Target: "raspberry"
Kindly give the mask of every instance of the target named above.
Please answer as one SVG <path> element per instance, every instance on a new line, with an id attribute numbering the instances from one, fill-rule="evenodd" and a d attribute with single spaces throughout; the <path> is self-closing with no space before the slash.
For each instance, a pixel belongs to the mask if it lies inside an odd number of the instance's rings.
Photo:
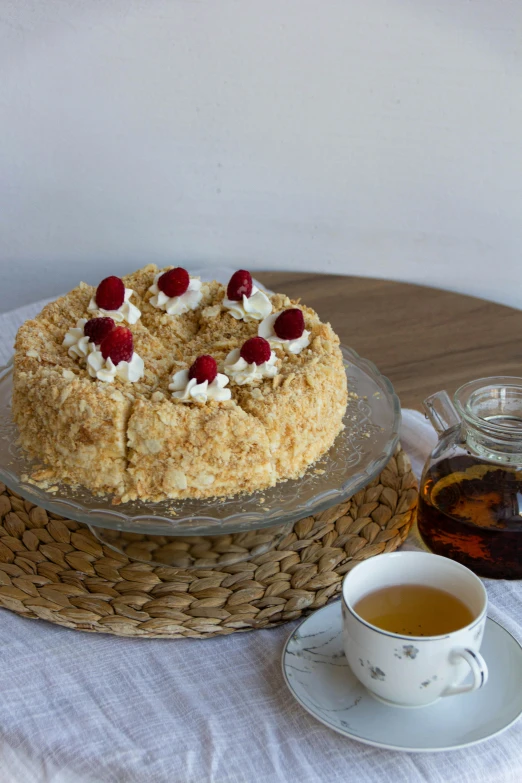
<path id="1" fill-rule="evenodd" d="M 216 377 L 218 372 L 216 360 L 211 355 L 202 355 L 196 359 L 190 368 L 188 377 L 191 379 L 195 378 L 198 384 L 208 381 L 210 384 Z"/>
<path id="2" fill-rule="evenodd" d="M 304 318 L 301 310 L 294 308 L 283 311 L 277 318 L 274 323 L 274 331 L 279 338 L 289 340 L 297 339 L 301 337 L 305 328 Z"/>
<path id="3" fill-rule="evenodd" d="M 232 276 L 227 287 L 227 299 L 234 301 L 241 301 L 244 294 L 248 299 L 252 292 L 253 284 L 251 274 L 245 270 L 237 270 Z"/>
<path id="4" fill-rule="evenodd" d="M 115 323 L 113 319 L 109 317 L 99 317 L 88 320 L 84 327 L 84 334 L 89 337 L 90 342 L 99 345 L 103 340 L 115 327 Z"/>
<path id="5" fill-rule="evenodd" d="M 127 327 L 119 326 L 111 331 L 103 340 L 100 347 L 101 352 L 104 359 L 110 358 L 116 366 L 122 361 L 130 362 L 133 355 L 133 336 L 131 331 Z"/>
<path id="6" fill-rule="evenodd" d="M 96 291 L 95 300 L 99 308 L 106 310 L 117 310 L 123 304 L 125 295 L 125 287 L 122 280 L 115 276 L 110 276 L 101 281 Z"/>
<path id="7" fill-rule="evenodd" d="M 253 364 L 260 365 L 269 360 L 271 355 L 271 350 L 269 342 L 265 339 L 261 337 L 253 337 L 246 341 L 243 345 L 240 351 L 241 357 L 249 364 Z"/>
<path id="8" fill-rule="evenodd" d="M 189 274 L 184 268 L 178 267 L 165 272 L 158 280 L 157 284 L 160 290 L 169 297 L 176 297 L 180 296 L 186 292 L 189 286 L 190 280 Z"/>

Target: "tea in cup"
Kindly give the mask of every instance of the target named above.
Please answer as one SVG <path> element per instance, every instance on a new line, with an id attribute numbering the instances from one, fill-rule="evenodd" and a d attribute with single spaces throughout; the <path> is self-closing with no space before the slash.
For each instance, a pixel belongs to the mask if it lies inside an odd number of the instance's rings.
<path id="1" fill-rule="evenodd" d="M 416 707 L 430 704 L 441 697 L 474 691 L 487 682 L 487 666 L 479 651 L 486 623 L 487 595 L 481 580 L 467 568 L 447 558 L 424 552 L 394 552 L 363 561 L 347 574 L 343 583 L 342 604 L 344 649 L 349 664 L 356 677 L 377 698 L 395 706 Z M 472 683 L 462 684 L 471 670 Z"/>

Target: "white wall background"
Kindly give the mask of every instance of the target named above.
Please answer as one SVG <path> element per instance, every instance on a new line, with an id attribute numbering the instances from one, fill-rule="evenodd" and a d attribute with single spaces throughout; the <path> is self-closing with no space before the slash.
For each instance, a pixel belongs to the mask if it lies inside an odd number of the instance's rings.
<path id="1" fill-rule="evenodd" d="M 521 0 L 44 0 L 0 0 L 0 310 L 71 288 L 81 278 L 96 283 L 106 274 L 126 272 L 147 262 L 172 263 L 230 262 L 251 267 L 352 273 L 422 282 L 522 306 L 522 9 Z"/>

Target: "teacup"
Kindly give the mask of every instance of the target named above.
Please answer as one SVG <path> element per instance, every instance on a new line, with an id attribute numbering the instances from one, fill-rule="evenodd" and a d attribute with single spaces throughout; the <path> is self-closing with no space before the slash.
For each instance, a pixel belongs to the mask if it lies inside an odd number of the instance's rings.
<path id="1" fill-rule="evenodd" d="M 373 696 L 394 706 L 417 707 L 428 705 L 441 697 L 471 692 L 486 684 L 488 673 L 486 664 L 479 652 L 486 621 L 487 595 L 481 580 L 466 567 L 449 559 L 426 552 L 396 552 L 378 556 L 362 562 L 352 569 L 344 578 L 342 596 L 343 638 L 346 657 L 354 674 Z M 423 585 L 443 590 L 455 596 L 469 608 L 474 619 L 467 626 L 440 636 L 414 636 L 391 633 L 369 623 L 357 614 L 354 607 L 361 598 L 379 589 L 406 584 Z M 471 669 L 472 683 L 462 684 Z"/>

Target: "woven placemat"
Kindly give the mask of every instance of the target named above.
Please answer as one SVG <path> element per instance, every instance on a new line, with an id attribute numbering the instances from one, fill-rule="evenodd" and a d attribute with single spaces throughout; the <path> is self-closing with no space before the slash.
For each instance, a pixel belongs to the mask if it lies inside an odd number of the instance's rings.
<path id="1" fill-rule="evenodd" d="M 50 514 L 0 484 L 0 605 L 25 617 L 42 619 L 74 629 L 136 637 L 205 637 L 274 626 L 321 607 L 340 590 L 342 578 L 358 561 L 396 549 L 405 539 L 412 524 L 417 501 L 417 483 L 406 455 L 400 447 L 379 476 L 345 503 L 298 521 L 273 549 L 245 562 L 223 563 L 223 535 L 216 553 L 193 537 L 185 539 L 187 556 L 204 558 L 213 565 L 195 570 L 137 561 L 99 542 L 85 525 Z M 227 554 L 244 545 L 245 533 L 229 535 Z M 155 544 L 148 547 L 145 535 L 133 544 L 136 552 L 153 551 Z"/>

